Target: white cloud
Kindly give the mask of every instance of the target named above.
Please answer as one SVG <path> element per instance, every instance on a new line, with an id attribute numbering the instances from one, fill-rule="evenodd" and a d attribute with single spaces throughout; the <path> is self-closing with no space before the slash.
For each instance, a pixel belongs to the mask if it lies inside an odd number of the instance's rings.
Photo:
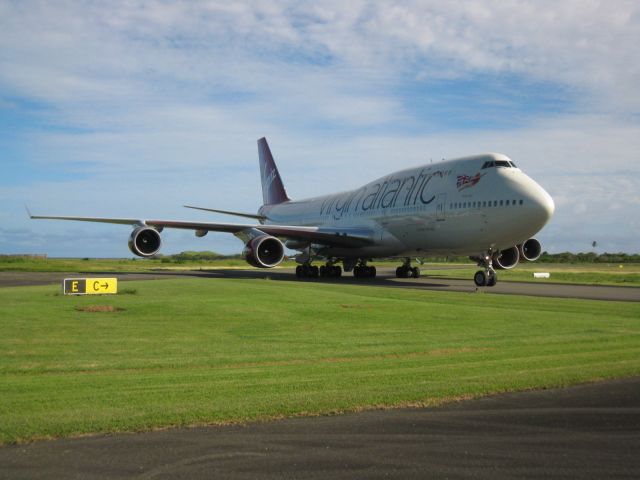
<path id="1" fill-rule="evenodd" d="M 0 2 L 0 110 L 19 110 L 34 123 L 15 134 L 25 170 L 55 169 L 58 179 L 11 187 L 0 192 L 5 210 L 0 216 L 7 228 L 41 231 L 23 218 L 21 204 L 25 200 L 44 211 L 109 215 L 188 216 L 179 206 L 184 202 L 254 211 L 259 200 L 255 139 L 267 134 L 292 196 L 308 196 L 349 188 L 396 168 L 483 151 L 503 151 L 548 188 L 557 200 L 558 212 L 546 235 L 561 250 L 572 243 L 565 231 L 597 232 L 617 222 L 620 248 L 637 251 L 638 224 L 627 221 L 629 207 L 640 204 L 638 178 L 640 70 L 636 45 L 640 42 L 640 6 L 635 1 L 619 0 L 614 4 L 593 0 L 448 2 L 300 2 L 286 1 L 232 2 Z M 526 119 L 511 127 L 470 129 L 449 124 L 435 133 L 427 128 L 448 120 L 442 116 L 411 110 L 412 95 L 401 92 L 404 85 L 475 78 L 482 75 L 518 79 L 537 87 L 510 95 L 534 107 L 536 88 L 556 88 L 567 95 L 567 105 L 552 112 L 512 110 L 510 117 L 521 115 Z M 512 100 L 493 93 L 482 106 L 495 104 L 508 111 Z M 94 193 L 110 193 L 108 204 L 94 199 Z M 88 236 L 94 225 L 77 227 Z M 464 104 L 464 91 L 456 101 Z"/>

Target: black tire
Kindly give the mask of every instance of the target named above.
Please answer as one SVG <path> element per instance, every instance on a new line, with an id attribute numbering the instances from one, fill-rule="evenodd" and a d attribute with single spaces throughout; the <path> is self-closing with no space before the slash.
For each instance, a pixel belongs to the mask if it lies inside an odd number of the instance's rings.
<path id="1" fill-rule="evenodd" d="M 411 268 L 411 274 L 412 278 L 419 278 L 421 273 L 419 268 L 418 267 L 415 267 Z"/>
<path id="2" fill-rule="evenodd" d="M 487 277 L 486 273 L 482 270 L 480 270 L 475 273 L 474 277 L 474 281 L 477 287 L 483 287 L 487 285 Z"/>
<path id="3" fill-rule="evenodd" d="M 361 278 L 361 267 L 359 266 L 355 266 L 353 270 L 353 276 L 356 278 Z"/>
<path id="4" fill-rule="evenodd" d="M 487 286 L 492 287 L 493 287 L 496 285 L 497 281 L 497 276 L 496 272 L 490 272 L 489 278 L 488 278 L 487 282 Z"/>
<path id="5" fill-rule="evenodd" d="M 302 267 L 303 266 L 300 265 L 296 266 L 295 273 L 297 278 L 301 278 L 302 276 Z"/>
<path id="6" fill-rule="evenodd" d="M 376 276 L 376 268 L 375 266 L 371 266 L 367 268 L 367 273 L 369 278 L 375 278 Z"/>
<path id="7" fill-rule="evenodd" d="M 330 271 L 328 271 L 327 267 L 324 266 L 324 265 L 319 267 L 319 273 L 320 277 L 324 278 L 330 276 Z"/>
<path id="8" fill-rule="evenodd" d="M 317 278 L 319 275 L 319 268 L 316 266 L 310 266 L 310 276 L 314 278 Z"/>
<path id="9" fill-rule="evenodd" d="M 334 266 L 332 270 L 333 276 L 333 277 L 338 278 L 340 278 L 342 275 L 342 268 L 339 266 Z"/>
<path id="10" fill-rule="evenodd" d="M 410 269 L 404 266 L 401 266 L 396 269 L 396 276 L 399 278 L 409 278 L 411 273 Z"/>

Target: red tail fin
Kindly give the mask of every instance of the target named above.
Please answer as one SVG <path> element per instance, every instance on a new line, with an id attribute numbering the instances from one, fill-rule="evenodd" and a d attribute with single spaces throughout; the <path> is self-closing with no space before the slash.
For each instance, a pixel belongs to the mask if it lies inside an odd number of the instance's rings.
<path id="1" fill-rule="evenodd" d="M 276 165 L 267 142 L 264 137 L 258 140 L 258 145 L 259 159 L 264 205 L 278 204 L 290 200 L 287 195 L 282 181 Z"/>

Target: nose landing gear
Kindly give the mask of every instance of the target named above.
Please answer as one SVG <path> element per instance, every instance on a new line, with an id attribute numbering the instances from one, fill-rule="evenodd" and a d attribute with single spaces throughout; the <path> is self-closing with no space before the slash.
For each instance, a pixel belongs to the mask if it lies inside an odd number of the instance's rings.
<path id="1" fill-rule="evenodd" d="M 492 265 L 493 262 L 492 257 L 492 252 L 490 251 L 486 253 L 483 253 L 480 257 L 478 265 L 485 268 L 476 272 L 474 276 L 474 283 L 479 287 L 487 286 L 492 287 L 496 285 L 497 281 L 497 275 Z"/>

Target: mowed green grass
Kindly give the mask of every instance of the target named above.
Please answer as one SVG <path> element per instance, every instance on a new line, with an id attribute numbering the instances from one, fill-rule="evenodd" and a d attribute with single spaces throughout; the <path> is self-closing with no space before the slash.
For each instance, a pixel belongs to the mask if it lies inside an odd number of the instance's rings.
<path id="1" fill-rule="evenodd" d="M 517 267 L 511 270 L 497 270 L 499 282 L 506 281 L 541 283 L 554 283 L 596 285 L 631 286 L 640 287 L 640 264 L 625 264 L 621 266 L 617 264 L 548 264 L 533 262 L 521 262 Z M 425 276 L 465 279 L 471 279 L 479 267 L 472 265 L 448 265 L 428 264 L 420 267 Z M 537 279 L 533 277 L 533 272 L 550 272 L 550 279 Z"/>
<path id="2" fill-rule="evenodd" d="M 99 297 L 64 297 L 57 287 L 0 288 L 0 442 L 6 443 L 98 432 L 136 431 L 171 426 L 251 421 L 298 415 L 323 414 L 386 406 L 425 405 L 507 391 L 567 385 L 581 382 L 640 374 L 640 303 L 624 303 L 393 289 L 354 285 L 226 279 L 183 279 L 121 283 L 120 288 L 131 293 Z M 122 309 L 114 312 L 89 312 L 81 310 L 98 305 Z"/>
<path id="3" fill-rule="evenodd" d="M 228 268 L 251 268 L 244 259 L 228 258 L 204 261 L 164 262 L 160 259 L 152 258 L 111 259 L 89 258 L 85 259 L 77 258 L 26 258 L 4 257 L 0 256 L 0 271 L 43 272 L 91 272 L 95 273 L 106 272 L 147 272 L 157 270 L 189 270 Z M 280 266 L 295 267 L 296 263 L 292 261 L 284 261 Z"/>

